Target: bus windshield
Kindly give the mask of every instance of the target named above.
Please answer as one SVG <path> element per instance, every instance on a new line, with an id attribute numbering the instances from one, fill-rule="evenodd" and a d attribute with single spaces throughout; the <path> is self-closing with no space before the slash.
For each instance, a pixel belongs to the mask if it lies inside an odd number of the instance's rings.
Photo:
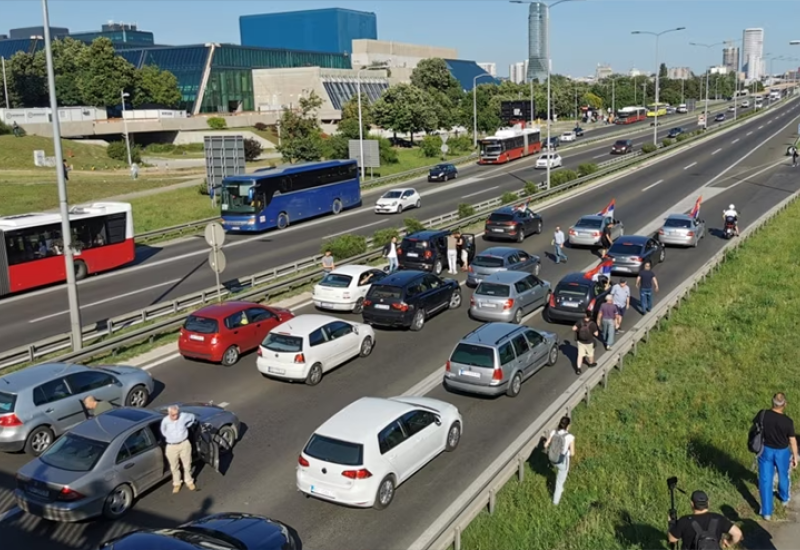
<path id="1" fill-rule="evenodd" d="M 481 153 L 484 154 L 491 155 L 500 154 L 502 151 L 502 145 L 500 141 L 492 140 L 481 141 Z"/>
<path id="2" fill-rule="evenodd" d="M 257 209 L 251 196 L 252 183 L 246 184 L 234 183 L 223 185 L 222 191 L 222 211 L 234 213 L 255 213 Z"/>

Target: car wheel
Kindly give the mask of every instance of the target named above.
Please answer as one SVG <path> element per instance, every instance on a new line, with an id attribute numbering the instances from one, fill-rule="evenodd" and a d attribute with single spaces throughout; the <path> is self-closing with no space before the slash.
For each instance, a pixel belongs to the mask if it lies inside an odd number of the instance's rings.
<path id="1" fill-rule="evenodd" d="M 456 309 L 460 307 L 462 303 L 462 295 L 460 289 L 455 289 L 452 294 L 449 302 L 448 309 Z"/>
<path id="2" fill-rule="evenodd" d="M 352 313 L 356 314 L 360 314 L 363 312 L 363 308 L 364 298 L 359 298 L 355 304 Z"/>
<path id="3" fill-rule="evenodd" d="M 372 352 L 373 348 L 373 341 L 371 337 L 366 337 L 362 342 L 360 349 L 360 356 L 365 357 L 369 356 Z"/>
<path id="4" fill-rule="evenodd" d="M 106 498 L 103 504 L 103 509 L 102 514 L 106 519 L 115 520 L 126 514 L 131 508 L 133 504 L 133 492 L 129 485 L 125 484 L 121 484 L 114 489 Z"/>
<path id="5" fill-rule="evenodd" d="M 664 247 L 662 246 L 660 251 L 659 258 L 659 263 L 663 263 L 665 260 L 666 256 L 666 252 Z"/>
<path id="6" fill-rule="evenodd" d="M 39 426 L 32 431 L 28 436 L 25 443 L 24 449 L 24 453 L 37 457 L 40 455 L 51 446 L 55 438 L 53 431 L 48 426 Z"/>
<path id="7" fill-rule="evenodd" d="M 398 214 L 402 213 L 403 209 L 402 205 L 398 204 L 397 208 L 396 209 L 395 213 Z"/>
<path id="8" fill-rule="evenodd" d="M 434 264 L 433 269 L 434 274 L 438 276 L 442 273 L 443 267 L 441 260 L 437 260 Z"/>
<path id="9" fill-rule="evenodd" d="M 420 331 L 424 327 L 425 321 L 425 316 L 423 310 L 418 310 L 415 314 L 413 318 L 411 323 L 410 330 L 415 331 Z"/>
<path id="10" fill-rule="evenodd" d="M 227 425 L 220 428 L 218 432 L 218 436 L 224 441 L 228 451 L 233 448 L 236 442 L 237 436 L 235 429 L 231 425 Z"/>
<path id="11" fill-rule="evenodd" d="M 312 365 L 306 378 L 305 383 L 310 386 L 316 386 L 321 381 L 323 373 L 321 364 L 317 363 Z"/>
<path id="12" fill-rule="evenodd" d="M 523 242 L 525 238 L 525 234 L 524 229 L 520 228 L 518 231 L 517 236 L 517 241 L 518 243 L 522 243 Z"/>
<path id="13" fill-rule="evenodd" d="M 538 277 L 540 272 L 541 266 L 541 264 L 540 263 L 536 263 L 533 270 L 533 275 L 536 277 Z"/>
<path id="14" fill-rule="evenodd" d="M 558 359 L 558 355 L 559 353 L 557 345 L 553 345 L 549 351 L 547 365 L 551 366 L 555 365 Z"/>
<path id="15" fill-rule="evenodd" d="M 88 275 L 88 269 L 84 261 L 78 260 L 74 262 L 75 278 L 79 281 L 85 279 Z"/>
<path id="16" fill-rule="evenodd" d="M 239 349 L 235 346 L 229 346 L 225 351 L 222 356 L 221 363 L 224 366 L 229 367 L 233 365 L 238 362 L 239 356 Z"/>
<path id="17" fill-rule="evenodd" d="M 289 226 L 289 218 L 287 213 L 282 212 L 277 216 L 276 227 L 279 229 L 284 229 Z"/>
<path id="18" fill-rule="evenodd" d="M 536 234 L 541 234 L 543 229 L 543 225 L 541 220 L 537 224 Z"/>
<path id="19" fill-rule="evenodd" d="M 454 451 L 457 447 L 460 441 L 461 432 L 461 428 L 460 423 L 457 421 L 450 425 L 448 432 L 447 439 L 445 450 L 446 452 L 450 452 Z"/>
<path id="20" fill-rule="evenodd" d="M 522 322 L 523 317 L 523 313 L 521 309 L 519 308 L 515 311 L 513 321 L 516 324 L 521 324 Z"/>
<path id="21" fill-rule="evenodd" d="M 342 203 L 340 199 L 335 199 L 332 204 L 332 211 L 333 215 L 337 215 L 342 212 L 343 207 Z"/>
<path id="22" fill-rule="evenodd" d="M 549 314 L 549 306 L 545 305 L 542 312 L 542 317 L 545 322 L 552 323 L 551 318 Z M 547 305 L 549 302 L 549 295 L 546 303 Z"/>
<path id="23" fill-rule="evenodd" d="M 125 401 L 126 407 L 143 408 L 148 404 L 150 396 L 149 391 L 144 385 L 138 385 L 131 389 L 131 390 L 126 397 Z"/>
<path id="24" fill-rule="evenodd" d="M 419 209 L 421 206 L 421 199 L 418 199 L 415 204 L 415 208 Z"/>
<path id="25" fill-rule="evenodd" d="M 393 476 L 387 475 L 381 482 L 378 488 L 375 500 L 374 507 L 377 510 L 382 510 L 388 507 L 391 503 L 394 497 L 395 491 L 395 482 Z"/>
<path id="26" fill-rule="evenodd" d="M 511 379 L 506 393 L 508 397 L 512 397 L 513 398 L 518 396 L 521 390 L 522 378 L 521 374 L 518 371 Z"/>

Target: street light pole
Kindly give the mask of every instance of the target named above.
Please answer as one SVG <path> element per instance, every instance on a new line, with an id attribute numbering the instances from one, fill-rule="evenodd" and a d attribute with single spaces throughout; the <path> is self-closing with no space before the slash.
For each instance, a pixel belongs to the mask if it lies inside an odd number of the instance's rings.
<path id="1" fill-rule="evenodd" d="M 82 329 L 72 244 L 72 232 L 70 220 L 66 185 L 58 108 L 55 83 L 55 78 L 49 20 L 49 13 L 47 0 L 42 0 L 45 47 L 49 95 L 51 112 L 55 159 L 60 211 L 63 252 L 65 261 L 72 345 L 74 351 L 82 350 Z"/>
<path id="2" fill-rule="evenodd" d="M 707 67 L 706 71 L 705 96 L 705 106 L 704 111 L 705 127 L 704 129 L 708 127 L 708 118 L 709 96 L 709 81 L 710 67 Z M 727 41 L 725 42 L 720 42 L 712 44 L 706 44 L 702 43 L 690 42 L 690 46 L 703 47 L 708 50 L 713 47 L 717 47 L 731 41 Z M 734 116 L 736 117 L 736 113 Z"/>
<path id="3" fill-rule="evenodd" d="M 473 77 L 473 148 L 477 148 L 477 79 L 484 77 L 491 77 L 491 75 L 487 73 L 482 73 Z M 533 101 L 531 98 L 531 102 Z"/>
<path id="4" fill-rule="evenodd" d="M 122 90 L 121 89 L 120 93 L 122 108 L 122 113 L 125 136 L 128 162 L 129 168 L 132 166 L 132 159 L 130 142 L 128 128 L 127 123 L 127 119 L 125 116 L 126 111 L 125 98 L 129 97 L 129 94 Z"/>
<path id="5" fill-rule="evenodd" d="M 10 101 L 8 93 L 7 80 L 6 75 L 5 58 L 0 56 L 0 60 L 2 60 L 2 74 L 3 78 L 4 94 L 6 109 L 10 109 Z"/>

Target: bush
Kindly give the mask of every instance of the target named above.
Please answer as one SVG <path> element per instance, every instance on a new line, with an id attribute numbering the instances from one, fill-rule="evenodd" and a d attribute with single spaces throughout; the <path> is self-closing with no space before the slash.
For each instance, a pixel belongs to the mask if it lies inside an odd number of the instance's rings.
<path id="1" fill-rule="evenodd" d="M 124 140 L 110 142 L 105 152 L 109 158 L 123 162 L 127 162 L 128 158 L 126 143 Z M 131 161 L 135 163 L 141 163 L 141 156 L 142 150 L 140 145 L 134 145 L 131 149 Z"/>
<path id="2" fill-rule="evenodd" d="M 330 249 L 335 261 L 341 261 L 367 252 L 367 241 L 364 236 L 347 234 L 340 236 L 324 242 L 321 248 L 322 253 Z"/>
<path id="3" fill-rule="evenodd" d="M 254 128 L 259 131 L 265 131 L 269 128 L 268 127 L 265 123 L 261 122 L 258 122 L 254 124 Z"/>
<path id="4" fill-rule="evenodd" d="M 524 187 L 524 191 L 526 196 L 532 196 L 539 192 L 538 184 L 534 182 L 530 181 L 527 181 Z"/>
<path id="5" fill-rule="evenodd" d="M 173 152 L 176 148 L 175 144 L 169 143 L 151 143 L 145 147 L 145 151 L 149 153 L 155 154 L 162 153 L 169 153 Z"/>
<path id="6" fill-rule="evenodd" d="M 381 165 L 398 164 L 399 160 L 397 152 L 392 146 L 390 140 L 386 138 L 381 137 L 377 138 L 379 142 L 379 150 Z M 374 136 L 369 139 L 376 139 Z"/>
<path id="7" fill-rule="evenodd" d="M 462 203 L 458 205 L 458 213 L 459 219 L 467 218 L 475 215 L 475 208 L 471 205 L 466 203 Z"/>
<path id="8" fill-rule="evenodd" d="M 664 140 L 663 138 L 662 145 L 664 147 L 668 147 L 674 144 L 675 142 L 674 140 L 669 138 L 665 138 Z"/>
<path id="9" fill-rule="evenodd" d="M 9 135 L 13 133 L 13 131 L 12 127 L 8 125 L 1 121 L 0 122 L 0 135 Z"/>
<path id="10" fill-rule="evenodd" d="M 686 134 L 681 134 L 676 137 L 676 141 L 678 142 L 682 142 L 688 139 L 689 139 L 690 136 Z"/>
<path id="11" fill-rule="evenodd" d="M 594 163 L 583 163 L 578 166 L 578 173 L 579 177 L 587 176 L 594 173 L 598 171 L 598 165 Z"/>
<path id="12" fill-rule="evenodd" d="M 644 154 L 648 154 L 653 152 L 657 150 L 657 146 L 651 143 L 647 143 L 642 146 L 642 151 Z"/>
<path id="13" fill-rule="evenodd" d="M 428 229 L 423 223 L 419 221 L 414 218 L 405 218 L 404 223 L 405 229 L 408 234 L 414 233 Z"/>
<path id="14" fill-rule="evenodd" d="M 438 157 L 441 153 L 440 149 L 442 145 L 441 138 L 437 135 L 426 135 L 421 141 L 419 146 L 423 156 L 430 158 Z"/>
<path id="15" fill-rule="evenodd" d="M 389 243 L 393 237 L 400 237 L 398 228 L 386 228 L 375 231 L 372 237 L 372 243 L 373 247 L 382 247 Z"/>
<path id="16" fill-rule="evenodd" d="M 259 141 L 255 139 L 251 138 L 247 138 L 243 140 L 245 161 L 250 162 L 254 161 L 263 153 L 263 147 Z"/>
<path id="17" fill-rule="evenodd" d="M 502 204 L 508 204 L 513 202 L 519 199 L 519 195 L 518 194 L 513 192 L 507 191 L 502 194 L 501 199 Z"/>
<path id="18" fill-rule="evenodd" d="M 455 137 L 448 138 L 447 144 L 449 148 L 450 152 L 457 153 L 468 153 L 472 151 L 473 147 L 473 140 L 466 134 Z"/>
<path id="19" fill-rule="evenodd" d="M 218 130 L 225 129 L 227 126 L 226 120 L 221 117 L 212 117 L 207 120 L 208 125 L 211 129 Z"/>
<path id="20" fill-rule="evenodd" d="M 555 172 L 551 173 L 551 187 L 554 187 L 565 184 L 569 182 L 578 178 L 578 174 L 572 170 L 560 170 Z"/>

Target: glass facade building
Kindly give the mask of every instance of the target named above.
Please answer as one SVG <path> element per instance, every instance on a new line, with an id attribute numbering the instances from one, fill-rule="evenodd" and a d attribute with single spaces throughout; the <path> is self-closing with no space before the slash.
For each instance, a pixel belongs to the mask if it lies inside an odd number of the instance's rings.
<path id="1" fill-rule="evenodd" d="M 322 77 L 322 83 L 324 88 L 329 97 L 334 108 L 340 111 L 345 104 L 358 95 L 358 80 L 355 78 L 350 78 Z M 365 98 L 370 104 L 377 100 L 389 87 L 389 83 L 387 79 L 380 79 L 362 78 L 360 82 L 362 98 Z"/>
<path id="2" fill-rule="evenodd" d="M 475 77 L 479 75 L 489 74 L 474 61 L 460 60 L 452 60 L 444 59 L 447 67 L 454 78 L 459 81 L 463 90 L 468 92 L 473 90 L 473 84 L 487 84 L 492 83 L 497 84 L 501 83 L 497 79 L 489 76 L 482 77 L 475 82 Z"/>
<path id="3" fill-rule="evenodd" d="M 542 2 L 536 2 L 529 5 L 529 60 L 527 76 L 527 80 L 537 80 L 543 83 L 547 78 L 549 54 L 549 44 L 548 39 L 549 27 L 548 23 L 549 11 L 548 5 Z"/>
<path id="4" fill-rule="evenodd" d="M 135 30 L 120 29 L 118 30 L 108 30 L 88 32 L 72 33 L 68 36 L 72 38 L 89 44 L 98 38 L 108 38 L 115 46 L 123 44 L 130 46 L 146 47 L 154 45 L 154 36 L 152 32 Z"/>

